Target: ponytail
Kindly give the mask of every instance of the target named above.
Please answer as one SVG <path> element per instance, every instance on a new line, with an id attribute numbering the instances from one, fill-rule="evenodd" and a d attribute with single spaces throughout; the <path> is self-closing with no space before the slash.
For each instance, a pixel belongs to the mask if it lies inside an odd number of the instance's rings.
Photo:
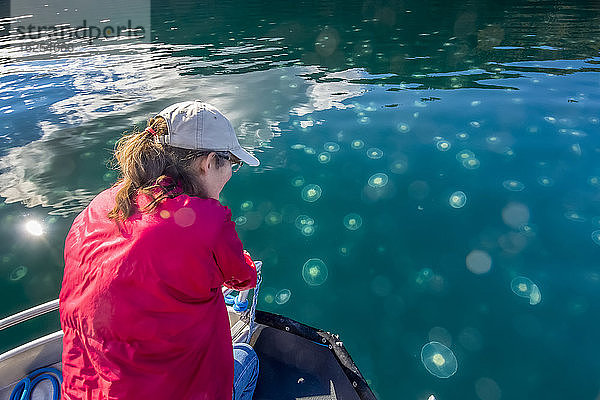
<path id="1" fill-rule="evenodd" d="M 146 129 L 140 132 L 135 130 L 130 134 L 123 136 L 117 143 L 114 155 L 115 160 L 121 173 L 121 178 L 117 184 L 122 184 L 115 197 L 115 206 L 108 214 L 109 218 L 115 221 L 127 219 L 137 211 L 135 199 L 138 194 L 142 193 L 150 197 L 152 201 L 141 211 L 152 212 L 163 199 L 175 197 L 181 193 L 201 197 L 207 197 L 190 167 L 192 162 L 199 157 L 207 156 L 211 151 L 182 149 L 161 144 L 156 140 L 156 136 L 167 135 L 168 129 L 165 119 L 158 116 L 149 120 Z"/>

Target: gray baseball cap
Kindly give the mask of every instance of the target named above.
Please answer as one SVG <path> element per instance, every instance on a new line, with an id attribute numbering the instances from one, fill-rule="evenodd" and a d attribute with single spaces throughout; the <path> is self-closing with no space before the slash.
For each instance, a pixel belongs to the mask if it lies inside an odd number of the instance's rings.
<path id="1" fill-rule="evenodd" d="M 240 145 L 230 121 L 216 108 L 209 104 L 196 100 L 173 104 L 161 111 L 158 115 L 166 119 L 169 134 L 158 136 L 157 140 L 161 143 L 185 149 L 200 149 L 216 151 L 228 151 L 248 165 L 256 167 L 260 164 L 259 160 L 247 151 Z"/>

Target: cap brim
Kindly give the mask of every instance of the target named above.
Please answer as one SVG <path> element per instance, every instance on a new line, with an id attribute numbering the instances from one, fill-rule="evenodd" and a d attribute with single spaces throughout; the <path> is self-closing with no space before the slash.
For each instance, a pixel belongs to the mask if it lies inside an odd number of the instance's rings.
<path id="1" fill-rule="evenodd" d="M 230 150 L 231 153 L 245 163 L 251 166 L 258 166 L 261 162 L 255 157 L 247 151 L 241 147 L 238 148 L 233 150 Z"/>

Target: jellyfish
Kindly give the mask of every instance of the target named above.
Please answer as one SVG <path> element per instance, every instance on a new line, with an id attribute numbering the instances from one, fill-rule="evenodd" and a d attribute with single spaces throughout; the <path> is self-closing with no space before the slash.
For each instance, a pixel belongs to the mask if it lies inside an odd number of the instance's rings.
<path id="1" fill-rule="evenodd" d="M 23 278 L 27 275 L 28 269 L 27 267 L 23 266 L 18 266 L 17 268 L 13 269 L 9 275 L 9 279 L 12 281 L 17 281 Z"/>
<path id="2" fill-rule="evenodd" d="M 261 292 L 264 301 L 268 304 L 272 304 L 276 299 L 276 295 L 274 289 L 270 288 L 266 288 L 262 289 Z"/>
<path id="3" fill-rule="evenodd" d="M 456 357 L 450 349 L 444 345 L 436 341 L 432 341 L 424 345 L 421 351 L 421 360 L 426 369 L 433 375 L 439 378 L 448 378 L 456 373 L 458 366 Z"/>
<path id="4" fill-rule="evenodd" d="M 511 157 L 515 155 L 514 150 L 509 147 L 506 147 L 503 152 L 504 155 L 508 157 Z"/>
<path id="5" fill-rule="evenodd" d="M 513 278 L 511 282 L 511 290 L 517 295 L 524 298 L 530 298 L 534 290 L 534 286 L 537 287 L 530 279 L 522 276 L 518 276 Z"/>
<path id="6" fill-rule="evenodd" d="M 556 123 L 556 118 L 551 116 L 545 116 L 544 119 L 546 122 L 553 123 L 553 124 Z"/>
<path id="7" fill-rule="evenodd" d="M 276 225 L 281 223 L 282 219 L 282 215 L 279 213 L 275 211 L 270 211 L 265 217 L 265 222 L 269 225 Z"/>
<path id="8" fill-rule="evenodd" d="M 434 274 L 432 269 L 425 267 L 427 268 L 422 268 L 417 274 L 417 276 L 415 280 L 416 284 L 420 286 L 427 282 L 433 278 Z"/>
<path id="9" fill-rule="evenodd" d="M 462 164 L 464 168 L 471 170 L 479 168 L 480 164 L 480 161 L 476 158 L 468 158 L 470 159 L 463 160 Z"/>
<path id="10" fill-rule="evenodd" d="M 478 398 L 484 400 L 500 400 L 502 397 L 502 393 L 501 389 L 497 383 L 493 379 L 485 377 L 480 377 L 475 383 L 475 392 Z"/>
<path id="11" fill-rule="evenodd" d="M 528 236 L 535 236 L 535 227 L 527 223 L 525 223 L 520 225 L 519 226 L 518 228 L 520 232 Z"/>
<path id="12" fill-rule="evenodd" d="M 115 180 L 116 176 L 116 172 L 112 171 L 108 171 L 110 172 L 106 172 L 103 176 L 103 180 L 106 182 L 111 182 Z"/>
<path id="13" fill-rule="evenodd" d="M 479 351 L 481 348 L 483 343 L 483 339 L 482 335 L 479 330 L 473 327 L 465 327 L 459 334 L 458 340 L 461 345 L 466 349 L 470 351 Z"/>
<path id="14" fill-rule="evenodd" d="M 355 150 L 361 149 L 364 147 L 364 143 L 362 140 L 358 139 L 354 139 L 351 143 L 352 150 L 353 149 L 357 149 Z"/>
<path id="15" fill-rule="evenodd" d="M 343 223 L 346 228 L 353 231 L 359 229 L 362 225 L 362 217 L 358 214 L 354 213 L 350 213 L 345 216 L 343 220 Z"/>
<path id="16" fill-rule="evenodd" d="M 535 305 L 541 302 L 541 294 L 539 289 L 537 285 L 534 283 L 533 285 L 529 299 L 530 299 L 530 305 Z"/>
<path id="17" fill-rule="evenodd" d="M 462 208 L 466 203 L 467 198 L 464 192 L 460 191 L 455 191 L 457 192 L 452 193 L 449 198 L 449 203 L 451 207 L 456 208 Z"/>
<path id="18" fill-rule="evenodd" d="M 402 122 L 397 124 L 397 130 L 401 133 L 406 133 L 410 132 L 410 126 L 407 124 Z"/>
<path id="19" fill-rule="evenodd" d="M 479 128 L 481 126 L 480 122 L 476 121 L 471 121 L 470 124 L 472 127 Z"/>
<path id="20" fill-rule="evenodd" d="M 240 206 L 241 211 L 248 211 L 252 209 L 254 205 L 252 201 L 247 200 L 247 201 L 242 202 Z"/>
<path id="21" fill-rule="evenodd" d="M 390 171 L 395 174 L 402 174 L 407 170 L 408 166 L 407 160 L 405 159 L 400 159 L 393 162 L 392 163 L 390 167 Z"/>
<path id="22" fill-rule="evenodd" d="M 582 216 L 578 213 L 575 211 L 568 211 L 564 213 L 565 218 L 566 218 L 572 221 L 577 222 L 585 222 L 586 220 L 586 218 Z"/>
<path id="23" fill-rule="evenodd" d="M 549 187 L 553 186 L 554 182 L 552 178 L 545 176 L 541 176 L 537 178 L 538 185 L 539 184 L 545 187 Z"/>
<path id="24" fill-rule="evenodd" d="M 457 139 L 462 140 L 466 140 L 470 137 L 469 136 L 468 134 L 464 132 L 459 132 L 461 133 L 456 134 Z"/>
<path id="25" fill-rule="evenodd" d="M 584 137 L 588 135 L 584 132 L 576 130 L 568 129 L 563 129 L 565 128 L 559 130 L 559 132 L 563 134 L 567 134 L 578 137 Z"/>
<path id="26" fill-rule="evenodd" d="M 315 223 L 314 219 L 309 216 L 305 215 L 300 215 L 296 218 L 295 222 L 295 226 L 299 229 L 301 230 L 303 226 L 308 225 L 313 226 Z"/>
<path id="27" fill-rule="evenodd" d="M 339 151 L 340 147 L 337 143 L 332 142 L 328 142 L 324 144 L 324 150 L 325 150 L 329 152 L 335 152 Z"/>
<path id="28" fill-rule="evenodd" d="M 301 144 L 293 144 L 295 145 L 290 145 L 291 149 L 297 150 L 301 150 L 305 148 L 305 145 Z"/>
<path id="29" fill-rule="evenodd" d="M 439 140 L 436 142 L 436 146 L 439 151 L 446 151 L 450 149 L 451 147 L 450 141 L 449 143 L 448 141 L 441 139 L 443 140 Z"/>
<path id="30" fill-rule="evenodd" d="M 367 156 L 371 159 L 380 159 L 383 155 L 383 151 L 377 148 L 376 148 L 372 147 L 374 148 L 369 148 L 367 151 Z"/>
<path id="31" fill-rule="evenodd" d="M 462 162 L 465 160 L 472 159 L 470 158 L 475 158 L 475 154 L 472 151 L 468 150 L 463 150 L 458 153 L 457 152 L 456 159 L 461 162 Z"/>
<path id="32" fill-rule="evenodd" d="M 297 176 L 291 179 L 291 185 L 295 187 L 299 187 L 303 185 L 305 182 L 304 178 L 301 176 Z"/>
<path id="33" fill-rule="evenodd" d="M 366 116 L 363 116 L 358 119 L 358 122 L 362 124 L 366 124 L 370 123 L 370 118 Z"/>
<path id="34" fill-rule="evenodd" d="M 308 146 L 304 148 L 304 152 L 307 154 L 312 155 L 316 154 L 316 152 L 314 148 L 310 147 L 309 148 Z"/>
<path id="35" fill-rule="evenodd" d="M 498 137 L 494 136 L 490 136 L 486 138 L 486 141 L 491 144 L 499 143 L 497 142 L 499 141 Z"/>
<path id="36" fill-rule="evenodd" d="M 388 177 L 386 174 L 382 173 L 376 173 L 371 176 L 368 181 L 368 185 L 374 188 L 380 188 L 385 186 L 388 182 Z"/>
<path id="37" fill-rule="evenodd" d="M 288 289 L 280 289 L 275 296 L 275 302 L 280 305 L 282 305 L 288 302 L 291 296 L 291 291 Z"/>
<path id="38" fill-rule="evenodd" d="M 477 100 L 475 100 L 470 103 L 472 107 L 475 107 L 480 105 L 481 103 L 481 101 Z"/>
<path id="39" fill-rule="evenodd" d="M 593 241 L 598 245 L 600 245 L 600 230 L 596 230 L 592 232 L 591 236 Z"/>
<path id="40" fill-rule="evenodd" d="M 318 200 L 321 196 L 322 192 L 322 190 L 319 185 L 314 184 L 310 184 L 305 186 L 302 190 L 301 197 L 302 195 L 303 200 L 307 201 L 308 202 L 314 202 Z"/>
<path id="41" fill-rule="evenodd" d="M 517 180 L 513 180 L 509 179 L 510 180 L 505 180 L 502 184 L 505 189 L 516 192 L 522 191 L 525 189 L 525 185 Z"/>
<path id="42" fill-rule="evenodd" d="M 331 157 L 330 153 L 326 152 L 323 152 L 319 154 L 317 158 L 320 163 L 324 164 L 328 163 L 331 159 Z"/>
<path id="43" fill-rule="evenodd" d="M 235 224 L 241 226 L 247 223 L 247 217 L 245 216 L 240 216 L 235 219 Z"/>
<path id="44" fill-rule="evenodd" d="M 312 258 L 307 260 L 303 266 L 302 272 L 302 276 L 306 283 L 310 286 L 318 286 L 324 283 L 328 276 L 328 272 L 327 268 L 325 264 L 321 259 L 316 258 Z"/>
<path id="45" fill-rule="evenodd" d="M 375 107 L 372 105 L 374 103 L 370 103 L 372 104 L 370 105 L 365 108 L 365 111 L 369 112 L 373 112 L 377 110 L 376 107 Z"/>
<path id="46" fill-rule="evenodd" d="M 313 235 L 316 229 L 314 225 L 304 225 L 300 230 L 303 235 L 308 237 Z"/>

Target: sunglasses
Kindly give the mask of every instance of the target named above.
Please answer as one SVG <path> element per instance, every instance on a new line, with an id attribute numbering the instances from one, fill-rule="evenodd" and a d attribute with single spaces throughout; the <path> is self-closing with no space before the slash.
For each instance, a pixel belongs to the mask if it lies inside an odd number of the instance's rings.
<path id="1" fill-rule="evenodd" d="M 238 171 L 241 167 L 243 165 L 243 161 L 229 153 L 220 152 L 216 152 L 217 156 L 229 161 L 231 163 L 232 173 L 234 173 Z"/>

